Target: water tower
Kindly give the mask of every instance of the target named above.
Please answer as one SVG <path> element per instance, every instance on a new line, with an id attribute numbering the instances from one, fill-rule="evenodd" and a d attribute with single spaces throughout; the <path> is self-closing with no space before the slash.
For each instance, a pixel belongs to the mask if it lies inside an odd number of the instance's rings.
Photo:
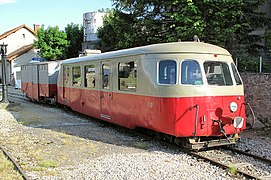
<path id="1" fill-rule="evenodd" d="M 106 13 L 100 12 L 87 12 L 89 13 L 84 13 L 83 16 L 84 22 L 83 20 L 84 32 L 84 39 L 82 47 L 83 52 L 84 51 L 87 49 L 96 50 L 94 49 L 99 49 L 99 39 L 97 36 L 97 29 L 103 25 L 103 19 Z"/>

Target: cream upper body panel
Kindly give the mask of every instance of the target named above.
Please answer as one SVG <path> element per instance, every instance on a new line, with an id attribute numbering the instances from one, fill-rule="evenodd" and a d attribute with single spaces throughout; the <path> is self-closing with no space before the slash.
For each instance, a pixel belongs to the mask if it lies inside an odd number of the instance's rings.
<path id="1" fill-rule="evenodd" d="M 105 62 L 106 61 L 110 63 L 112 67 L 111 77 L 112 81 L 112 92 L 129 93 L 148 96 L 169 97 L 179 97 L 212 96 L 228 96 L 235 95 L 242 96 L 244 92 L 242 85 L 237 85 L 233 77 L 233 72 L 230 68 L 231 75 L 233 80 L 233 84 L 228 86 L 217 86 L 208 84 L 204 71 L 203 63 L 207 61 L 217 61 L 227 63 L 229 68 L 233 62 L 232 57 L 228 51 L 220 47 L 206 43 L 192 42 L 177 42 L 175 43 L 168 43 L 151 45 L 112 52 L 104 53 L 96 55 L 70 59 L 62 62 L 63 65 L 76 64 L 84 65 L 90 62 L 97 63 L 101 61 Z M 123 92 L 118 89 L 118 63 L 124 61 L 135 61 L 137 64 L 137 87 L 136 92 Z M 199 63 L 201 70 L 203 83 L 200 85 L 187 85 L 181 84 L 181 63 L 186 60 L 195 60 Z M 176 62 L 176 84 L 159 84 L 158 79 L 158 71 L 159 62 L 165 60 L 172 60 Z"/>
<path id="2" fill-rule="evenodd" d="M 145 77 L 145 80 L 140 81 L 142 84 L 140 85 L 148 88 L 143 88 L 141 94 L 145 94 L 158 96 L 163 97 L 179 97 L 212 96 L 219 96 L 244 95 L 243 85 L 238 85 L 234 81 L 233 85 L 227 86 L 223 86 L 209 85 L 206 78 L 204 74 L 204 70 L 203 63 L 206 61 L 215 61 L 224 62 L 229 65 L 233 62 L 230 55 L 207 54 L 180 53 L 182 54 L 157 54 L 147 55 L 143 58 L 142 63 L 143 64 L 142 73 L 143 73 L 142 77 Z M 203 85 L 187 85 L 181 84 L 181 63 L 186 60 L 195 60 L 199 63 L 201 67 L 201 71 L 203 79 Z M 158 82 L 158 63 L 163 60 L 172 60 L 176 61 L 177 65 L 177 75 L 176 84 L 172 84 L 168 85 L 160 84 Z"/>

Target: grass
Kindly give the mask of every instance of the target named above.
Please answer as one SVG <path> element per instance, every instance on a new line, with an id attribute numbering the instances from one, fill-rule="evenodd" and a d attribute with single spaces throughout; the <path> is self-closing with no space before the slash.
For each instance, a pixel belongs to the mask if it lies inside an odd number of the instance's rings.
<path id="1" fill-rule="evenodd" d="M 132 145 L 135 147 L 141 149 L 145 149 L 145 150 L 149 148 L 147 143 L 142 141 L 138 142 L 136 142 Z"/>
<path id="2" fill-rule="evenodd" d="M 12 179 L 21 180 L 23 179 L 21 175 L 16 171 L 14 170 L 14 166 L 11 161 L 10 161 L 6 158 L 2 152 L 0 152 L 0 180 L 14 180 Z"/>
<path id="3" fill-rule="evenodd" d="M 236 175 L 237 171 L 236 167 L 232 166 L 230 166 L 229 169 L 229 173 L 232 175 Z"/>
<path id="4" fill-rule="evenodd" d="M 55 168 L 59 166 L 60 165 L 56 162 L 52 160 L 42 160 L 39 164 L 40 167 L 53 168 Z"/>

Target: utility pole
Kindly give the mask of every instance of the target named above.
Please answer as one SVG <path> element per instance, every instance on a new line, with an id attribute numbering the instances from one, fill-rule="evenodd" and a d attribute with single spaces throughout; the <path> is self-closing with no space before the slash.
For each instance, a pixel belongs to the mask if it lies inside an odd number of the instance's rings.
<path id="1" fill-rule="evenodd" d="M 6 80 L 7 82 L 6 73 L 7 75 L 6 70 L 7 65 L 6 58 L 7 48 L 7 44 L 4 44 L 4 41 L 3 44 L 0 45 L 0 51 L 2 59 L 2 98 L 1 102 L 7 103 L 9 102 L 8 99 L 8 93 L 7 84 Z"/>

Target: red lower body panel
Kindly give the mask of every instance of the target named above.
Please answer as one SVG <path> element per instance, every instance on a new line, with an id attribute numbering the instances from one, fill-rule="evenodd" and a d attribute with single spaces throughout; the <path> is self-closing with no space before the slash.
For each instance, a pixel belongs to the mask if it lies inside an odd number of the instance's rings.
<path id="1" fill-rule="evenodd" d="M 58 87 L 58 97 L 57 101 L 61 104 L 69 106 L 75 111 L 129 128 L 141 127 L 149 129 L 178 137 L 205 136 L 221 136 L 221 129 L 218 120 L 221 120 L 223 129 L 228 134 L 238 133 L 245 128 L 245 122 L 241 129 L 234 128 L 232 123 L 234 118 L 238 116 L 245 118 L 245 109 L 243 105 L 244 100 L 244 96 L 219 96 L 172 98 L 168 98 L 145 96 L 129 94 L 107 92 L 103 91 L 69 88 Z M 232 101 L 236 102 L 238 106 L 237 112 L 232 113 L 229 108 L 229 105 Z"/>
<path id="2" fill-rule="evenodd" d="M 52 98 L 56 96 L 57 94 L 57 85 L 55 84 L 35 84 L 31 82 L 22 82 L 22 93 L 26 94 L 27 97 L 33 100 L 39 100 L 44 97 L 48 98 Z"/>

